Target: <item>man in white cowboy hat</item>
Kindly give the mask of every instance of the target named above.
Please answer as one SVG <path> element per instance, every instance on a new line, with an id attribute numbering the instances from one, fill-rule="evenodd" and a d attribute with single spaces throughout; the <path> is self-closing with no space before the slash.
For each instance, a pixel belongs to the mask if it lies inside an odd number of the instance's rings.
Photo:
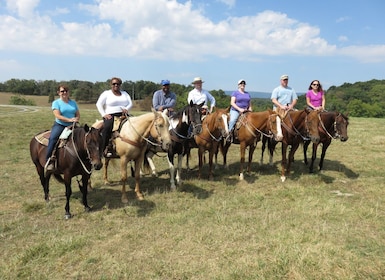
<path id="1" fill-rule="evenodd" d="M 194 89 L 189 92 L 187 100 L 189 105 L 191 100 L 194 104 L 200 104 L 204 103 L 204 106 L 207 106 L 208 109 L 208 103 L 210 103 L 210 108 L 209 112 L 213 112 L 212 111 L 216 104 L 216 101 L 214 97 L 207 91 L 203 89 L 202 88 L 202 84 L 204 81 L 199 77 L 195 77 L 192 83 L 194 85 Z"/>

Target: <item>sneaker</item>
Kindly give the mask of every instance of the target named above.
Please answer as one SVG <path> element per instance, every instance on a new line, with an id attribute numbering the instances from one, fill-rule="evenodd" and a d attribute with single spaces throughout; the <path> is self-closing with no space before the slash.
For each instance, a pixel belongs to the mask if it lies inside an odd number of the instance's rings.
<path id="1" fill-rule="evenodd" d="M 49 158 L 44 168 L 45 169 L 45 173 L 50 172 L 52 172 L 56 170 L 55 163 L 55 159 Z"/>

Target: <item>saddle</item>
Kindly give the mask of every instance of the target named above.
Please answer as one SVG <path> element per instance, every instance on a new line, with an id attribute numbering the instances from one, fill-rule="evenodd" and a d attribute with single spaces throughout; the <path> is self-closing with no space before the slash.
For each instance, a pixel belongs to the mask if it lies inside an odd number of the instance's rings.
<path id="1" fill-rule="evenodd" d="M 72 126 L 69 126 L 65 128 L 59 137 L 57 148 L 61 148 L 62 147 L 66 144 L 69 137 L 72 133 Z M 35 136 L 35 139 L 41 144 L 48 147 L 49 139 L 51 132 L 50 130 L 47 130 Z"/>

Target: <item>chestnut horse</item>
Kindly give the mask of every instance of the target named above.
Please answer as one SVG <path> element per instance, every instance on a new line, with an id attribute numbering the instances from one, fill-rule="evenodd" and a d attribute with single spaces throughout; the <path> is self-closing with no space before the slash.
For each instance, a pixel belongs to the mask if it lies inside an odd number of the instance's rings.
<path id="1" fill-rule="evenodd" d="M 255 112 L 248 112 L 241 114 L 238 120 L 234 131 L 235 135 L 234 144 L 240 144 L 240 168 L 239 179 L 244 180 L 243 167 L 245 160 L 245 152 L 247 147 L 249 147 L 249 154 L 248 161 L 247 172 L 250 173 L 252 160 L 254 151 L 256 147 L 256 143 L 261 140 L 261 135 L 268 137 L 277 137 L 277 133 L 276 118 L 277 114 L 271 110 L 265 110 L 267 111 Z M 225 168 L 227 168 L 227 153 L 231 143 L 227 141 L 223 146 L 222 152 L 224 164 Z"/>
<path id="2" fill-rule="evenodd" d="M 121 188 L 122 195 L 121 199 L 123 203 L 128 203 L 128 198 L 126 192 L 127 168 L 128 161 L 134 161 L 135 165 L 135 191 L 137 199 L 143 200 L 143 195 L 140 190 L 140 170 L 144 160 L 144 154 L 147 148 L 147 144 L 151 141 L 148 139 L 150 135 L 154 139 L 162 146 L 162 149 L 167 150 L 171 142 L 169 131 L 169 121 L 167 116 L 167 112 L 159 112 L 152 110 L 153 111 L 142 115 L 128 118 L 121 127 L 119 134 L 113 141 L 116 148 L 116 152 L 120 159 L 120 165 L 122 189 Z M 112 158 L 105 158 L 104 173 L 104 179 L 105 183 L 108 183 L 108 176 L 107 174 L 109 162 Z M 103 121 L 99 121 L 92 126 L 99 127 L 103 125 Z"/>
<path id="3" fill-rule="evenodd" d="M 145 154 L 144 165 L 145 169 L 151 168 L 152 174 L 153 176 L 157 176 L 156 169 L 152 159 L 155 153 L 166 152 L 169 165 L 171 190 L 175 190 L 176 188 L 175 180 L 178 185 L 181 185 L 182 162 L 184 151 L 185 142 L 190 140 L 194 136 L 202 132 L 201 110 L 204 103 L 197 105 L 190 102 L 190 104 L 177 111 L 176 113 L 169 118 L 170 126 L 169 132 L 171 137 L 171 144 L 167 150 L 163 150 L 149 143 Z M 176 170 L 174 163 L 174 155 L 178 154 L 178 164 Z"/>
<path id="4" fill-rule="evenodd" d="M 291 163 L 294 161 L 294 155 L 300 143 L 309 140 L 314 143 L 318 143 L 320 139 L 319 133 L 318 129 L 319 121 L 318 111 L 311 110 L 307 109 L 301 110 L 291 110 L 283 113 L 278 109 L 278 114 L 282 117 L 281 124 L 283 137 L 282 144 L 281 176 L 281 180 L 283 183 L 286 179 L 286 174 L 290 172 Z M 289 154 L 289 160 L 287 160 L 287 149 L 290 144 L 291 148 Z"/>
<path id="5" fill-rule="evenodd" d="M 36 167 L 40 180 L 42 186 L 44 191 L 45 199 L 48 202 L 50 198 L 49 193 L 49 181 L 52 174 L 60 182 L 65 184 L 66 192 L 65 219 L 71 218 L 69 201 L 72 193 L 71 182 L 72 176 L 81 175 L 82 184 L 79 183 L 79 188 L 82 194 L 82 201 L 86 211 L 90 210 L 87 200 L 87 188 L 92 169 L 99 170 L 102 166 L 102 138 L 99 130 L 94 128 L 90 128 L 86 125 L 83 127 L 74 128 L 71 134 L 63 146 L 60 145 L 56 152 L 56 163 L 57 167 L 55 171 L 45 174 L 44 169 L 46 162 L 46 151 L 48 142 L 47 139 L 48 135 L 38 137 L 41 133 L 33 137 L 30 142 L 30 152 L 31 158 Z M 63 174 L 64 178 L 60 175 Z M 44 133 L 48 134 L 49 132 Z"/>
<path id="6" fill-rule="evenodd" d="M 199 169 L 198 173 L 198 177 L 200 180 L 204 159 L 204 152 L 209 150 L 209 180 L 213 180 L 213 158 L 214 154 L 218 151 L 218 147 L 219 143 L 228 133 L 228 122 L 230 107 L 224 109 L 215 109 L 215 111 L 207 115 L 202 122 L 202 132 L 199 134 L 194 136 L 195 143 L 198 149 Z"/>
<path id="7" fill-rule="evenodd" d="M 348 117 L 338 112 L 328 112 L 324 111 L 319 114 L 320 119 L 319 128 L 320 139 L 319 143 L 313 143 L 312 155 L 311 162 L 309 168 L 309 172 L 313 173 L 314 162 L 316 158 L 318 144 L 322 142 L 322 151 L 320 160 L 319 165 L 319 170 L 322 170 L 326 151 L 331 143 L 332 139 L 339 139 L 343 142 L 348 141 L 347 129 L 348 123 L 349 125 Z M 303 149 L 304 153 L 304 158 L 305 164 L 308 164 L 307 153 L 307 149 L 311 141 L 305 141 Z"/>

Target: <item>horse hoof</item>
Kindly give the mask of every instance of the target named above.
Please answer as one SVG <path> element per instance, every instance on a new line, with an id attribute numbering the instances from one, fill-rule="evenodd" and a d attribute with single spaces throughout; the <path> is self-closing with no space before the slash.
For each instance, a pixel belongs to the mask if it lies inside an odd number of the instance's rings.
<path id="1" fill-rule="evenodd" d="M 244 180 L 244 174 L 242 173 L 240 173 L 239 178 L 239 180 L 242 180 L 240 181 Z"/>
<path id="2" fill-rule="evenodd" d="M 285 176 L 281 176 L 281 181 L 284 182 L 285 182 L 286 178 Z"/>
<path id="3" fill-rule="evenodd" d="M 143 201 L 144 200 L 144 196 L 141 194 L 137 194 L 137 198 L 139 201 Z"/>
<path id="4" fill-rule="evenodd" d="M 64 218 L 67 220 L 72 218 L 73 217 L 70 213 L 66 213 Z"/>
<path id="5" fill-rule="evenodd" d="M 92 211 L 92 208 L 90 207 L 85 207 L 85 212 L 88 213 Z"/>

